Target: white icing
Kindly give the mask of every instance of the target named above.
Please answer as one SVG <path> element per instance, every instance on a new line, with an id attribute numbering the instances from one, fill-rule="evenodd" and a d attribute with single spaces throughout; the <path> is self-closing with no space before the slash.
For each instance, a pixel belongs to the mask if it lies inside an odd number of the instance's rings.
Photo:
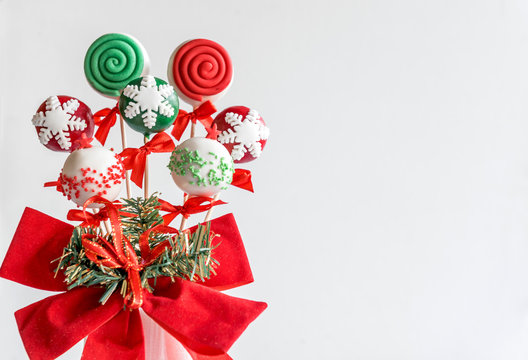
<path id="1" fill-rule="evenodd" d="M 199 170 L 199 177 L 208 178 L 209 170 L 218 171 L 218 167 L 221 162 L 221 157 L 228 163 L 230 168 L 228 181 L 223 181 L 216 185 L 212 185 L 208 184 L 204 186 L 197 184 L 197 180 L 189 170 L 190 165 L 186 169 L 186 175 L 181 175 L 171 172 L 172 177 L 177 186 L 189 195 L 200 196 L 207 196 L 211 197 L 218 193 L 229 185 L 232 179 L 233 170 L 233 161 L 229 153 L 225 147 L 217 141 L 210 139 L 198 137 L 194 137 L 180 144 L 174 151 L 181 149 L 187 149 L 192 152 L 197 151 L 198 155 L 208 163 Z M 172 156 L 177 156 L 174 152 Z"/>
<path id="2" fill-rule="evenodd" d="M 269 136 L 269 128 L 264 125 L 260 120 L 260 116 L 256 110 L 251 109 L 244 119 L 242 121 L 242 115 L 232 112 L 228 112 L 225 116 L 225 121 L 232 127 L 219 134 L 218 141 L 223 144 L 231 143 L 235 144 L 232 149 L 231 154 L 234 160 L 238 160 L 242 159 L 248 150 L 253 157 L 254 158 L 258 158 L 262 152 L 261 140 L 267 140 Z"/>
<path id="3" fill-rule="evenodd" d="M 155 126 L 157 119 L 157 112 L 165 116 L 170 117 L 174 115 L 174 107 L 168 102 L 167 98 L 175 92 L 171 85 L 165 84 L 156 86 L 156 79 L 152 76 L 148 75 L 143 77 L 140 86 L 134 85 L 127 85 L 123 91 L 124 96 L 133 100 L 127 106 L 125 110 L 125 117 L 132 119 L 141 112 L 145 112 L 142 115 L 145 127 L 150 129 Z"/>
<path id="4" fill-rule="evenodd" d="M 122 172 L 123 171 L 122 164 L 116 157 L 115 153 L 102 147 L 92 147 L 79 149 L 74 151 L 69 155 L 64 164 L 61 175 L 65 175 L 69 178 L 77 177 L 77 181 L 81 181 L 85 178 L 81 169 L 89 168 L 93 171 L 87 174 L 88 177 L 93 177 L 102 184 L 103 180 L 99 173 L 106 174 L 108 168 L 114 165 L 119 165 Z M 65 193 L 70 195 L 72 199 L 77 205 L 82 206 L 86 200 L 95 195 L 102 189 L 93 183 L 86 184 L 87 191 L 81 188 L 78 189 L 80 193 L 78 197 L 75 196 L 75 192 L 70 193 L 67 187 L 63 184 L 63 189 Z M 110 187 L 106 188 L 107 194 L 101 196 L 110 201 L 114 201 L 119 196 L 122 186 L 123 180 L 116 184 L 112 181 L 106 182 Z M 103 205 L 93 204 L 87 207 L 98 208 Z M 97 171 L 94 174 L 93 170 Z"/>
<path id="5" fill-rule="evenodd" d="M 41 128 L 39 132 L 39 140 L 44 145 L 48 144 L 49 140 L 55 138 L 60 147 L 65 150 L 70 149 L 72 145 L 69 132 L 72 130 L 84 130 L 87 126 L 86 121 L 81 118 L 73 116 L 81 104 L 77 99 L 71 99 L 61 105 L 57 96 L 51 96 L 46 101 L 46 111 L 35 114 L 32 119 L 32 124 Z"/>

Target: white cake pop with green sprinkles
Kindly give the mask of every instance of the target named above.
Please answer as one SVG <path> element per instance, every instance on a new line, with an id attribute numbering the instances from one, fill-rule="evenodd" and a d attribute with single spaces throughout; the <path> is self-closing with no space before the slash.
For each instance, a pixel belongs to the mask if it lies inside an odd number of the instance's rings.
<path id="1" fill-rule="evenodd" d="M 172 153 L 168 167 L 171 171 L 171 174 L 176 185 L 186 193 L 192 196 L 203 196 L 212 197 L 221 191 L 226 189 L 231 182 L 233 177 L 234 169 L 233 159 L 227 149 L 221 144 L 215 140 L 199 137 L 194 137 L 180 144 Z"/>

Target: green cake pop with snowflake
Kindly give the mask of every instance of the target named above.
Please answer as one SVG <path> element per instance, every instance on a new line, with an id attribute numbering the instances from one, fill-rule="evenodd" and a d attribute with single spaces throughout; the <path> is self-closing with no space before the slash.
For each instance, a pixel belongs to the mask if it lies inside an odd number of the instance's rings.
<path id="1" fill-rule="evenodd" d="M 152 76 L 148 75 L 130 81 L 123 90 L 119 99 L 119 110 L 126 123 L 133 129 L 147 136 L 151 134 L 160 132 L 171 126 L 177 117 L 179 109 L 179 100 L 172 86 L 163 80 Z"/>

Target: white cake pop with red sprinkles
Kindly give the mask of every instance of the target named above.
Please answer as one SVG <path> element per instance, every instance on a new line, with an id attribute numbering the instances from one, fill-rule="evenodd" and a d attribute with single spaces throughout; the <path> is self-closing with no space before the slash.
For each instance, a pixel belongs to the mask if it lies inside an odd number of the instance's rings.
<path id="1" fill-rule="evenodd" d="M 219 134 L 217 140 L 225 146 L 231 155 L 235 163 L 245 163 L 256 159 L 260 156 L 269 136 L 269 129 L 262 118 L 256 110 L 243 106 L 234 106 L 226 109 L 221 112 L 215 117 L 213 125 L 215 125 Z"/>
<path id="2" fill-rule="evenodd" d="M 93 196 L 100 196 L 110 201 L 114 201 L 119 196 L 125 175 L 124 165 L 118 155 L 113 152 L 102 147 L 88 147 L 73 151 L 66 160 L 59 178 L 59 182 L 62 189 L 63 194 L 78 205 L 82 207 L 86 200 Z M 87 207 L 94 208 L 102 206 L 98 204 L 92 204 Z"/>

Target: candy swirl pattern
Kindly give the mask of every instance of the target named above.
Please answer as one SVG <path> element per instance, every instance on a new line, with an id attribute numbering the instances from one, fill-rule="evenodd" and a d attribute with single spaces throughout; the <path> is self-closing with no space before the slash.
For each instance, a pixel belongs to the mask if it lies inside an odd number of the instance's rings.
<path id="1" fill-rule="evenodd" d="M 91 86 L 97 91 L 107 96 L 114 97 L 118 97 L 122 89 L 132 80 L 141 76 L 145 68 L 148 67 L 148 58 L 141 44 L 132 37 L 122 34 L 113 33 L 104 35 L 97 39 L 90 47 L 87 52 L 84 63 L 84 68 L 86 77 Z"/>
<path id="2" fill-rule="evenodd" d="M 179 93 L 185 100 L 190 99 L 190 103 L 200 103 L 205 101 L 216 95 L 220 94 L 228 88 L 233 78 L 233 72 L 232 63 L 228 53 L 222 46 L 215 42 L 205 39 L 196 39 L 187 42 L 180 46 L 175 52 L 169 65 L 169 78 L 171 82 L 176 88 Z"/>

